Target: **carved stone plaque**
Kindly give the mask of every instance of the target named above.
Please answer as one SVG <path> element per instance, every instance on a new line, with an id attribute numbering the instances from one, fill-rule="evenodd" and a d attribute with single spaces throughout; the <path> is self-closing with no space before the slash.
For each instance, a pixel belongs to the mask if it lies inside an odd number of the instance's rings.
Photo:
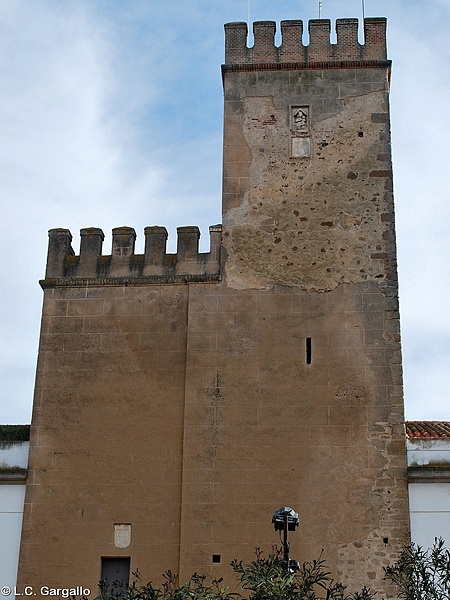
<path id="1" fill-rule="evenodd" d="M 117 548 L 125 548 L 129 546 L 131 542 L 131 524 L 114 524 L 114 543 Z"/>
<path id="2" fill-rule="evenodd" d="M 310 157 L 311 153 L 311 143 L 309 137 L 303 137 L 295 138 L 295 137 L 291 139 L 291 156 L 295 158 L 305 158 Z"/>
<path id="3" fill-rule="evenodd" d="M 291 128 L 294 132 L 309 133 L 309 106 L 291 106 Z"/>

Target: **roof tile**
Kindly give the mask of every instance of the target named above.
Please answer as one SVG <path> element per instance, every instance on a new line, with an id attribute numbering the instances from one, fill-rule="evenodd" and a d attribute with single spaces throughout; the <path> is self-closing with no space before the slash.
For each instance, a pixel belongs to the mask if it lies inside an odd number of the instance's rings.
<path id="1" fill-rule="evenodd" d="M 408 438 L 450 438 L 450 421 L 406 421 L 405 425 L 406 427 L 406 433 Z"/>

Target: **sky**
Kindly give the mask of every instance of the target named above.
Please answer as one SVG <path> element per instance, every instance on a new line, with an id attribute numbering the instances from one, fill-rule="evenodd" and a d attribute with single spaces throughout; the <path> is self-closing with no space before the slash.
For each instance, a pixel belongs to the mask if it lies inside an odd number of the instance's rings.
<path id="1" fill-rule="evenodd" d="M 220 67 L 224 59 L 224 22 L 237 21 L 301 19 L 318 18 L 318 0 L 128 0 L 3 0 L 0 5 L 0 282 L 0 423 L 30 423 L 43 292 L 37 281 L 44 278 L 49 228 L 62 227 L 72 230 L 74 251 L 79 252 L 79 230 L 84 227 L 101 227 L 105 233 L 104 254 L 110 253 L 112 227 L 133 226 L 138 234 L 136 252 L 143 253 L 143 227 L 163 224 L 169 231 L 169 252 L 175 251 L 177 226 L 198 225 L 202 232 L 201 251 L 208 251 L 208 226 L 221 221 L 221 188 L 223 100 Z M 388 56 L 393 60 L 391 110 L 406 418 L 410 420 L 450 420 L 450 311 L 447 300 L 450 296 L 450 164 L 448 156 L 450 89 L 450 0 L 364 0 L 365 15 L 388 17 Z M 362 16 L 363 0 L 322 0 L 322 18 L 337 18 Z"/>

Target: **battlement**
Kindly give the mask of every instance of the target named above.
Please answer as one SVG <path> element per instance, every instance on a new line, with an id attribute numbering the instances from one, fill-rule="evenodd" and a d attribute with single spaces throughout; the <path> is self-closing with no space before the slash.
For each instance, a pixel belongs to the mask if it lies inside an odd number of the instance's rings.
<path id="1" fill-rule="evenodd" d="M 111 255 L 101 255 L 104 238 L 103 230 L 96 228 L 81 229 L 80 255 L 76 256 L 72 246 L 72 235 L 68 229 L 50 229 L 49 234 L 49 242 L 45 280 L 40 283 L 44 287 L 51 287 L 57 285 L 76 285 L 92 279 L 101 280 L 102 284 L 115 283 L 124 280 L 138 283 L 165 282 L 204 281 L 217 280 L 220 274 L 220 253 L 222 225 L 217 225 L 209 227 L 210 239 L 210 251 L 206 253 L 199 253 L 200 230 L 197 226 L 178 227 L 177 254 L 166 254 L 166 245 L 168 234 L 165 227 L 153 226 L 145 228 L 145 247 L 144 254 L 135 254 L 136 231 L 130 227 L 120 227 L 112 229 L 112 248 Z"/>
<path id="2" fill-rule="evenodd" d="M 225 24 L 225 68 L 235 65 L 248 65 L 275 64 L 280 68 L 290 65 L 294 68 L 300 68 L 317 63 L 331 63 L 330 67 L 340 67 L 339 63 L 370 63 L 387 60 L 386 39 L 387 18 L 364 18 L 364 44 L 358 43 L 358 19 L 347 19 L 336 20 L 337 44 L 331 44 L 331 21 L 327 19 L 310 20 L 308 24 L 309 38 L 309 45 L 303 45 L 303 22 L 299 20 L 281 21 L 281 34 L 282 42 L 279 47 L 275 46 L 276 23 L 272 21 L 261 21 L 253 23 L 254 44 L 251 48 L 247 47 L 248 28 L 246 22 L 237 22 Z"/>

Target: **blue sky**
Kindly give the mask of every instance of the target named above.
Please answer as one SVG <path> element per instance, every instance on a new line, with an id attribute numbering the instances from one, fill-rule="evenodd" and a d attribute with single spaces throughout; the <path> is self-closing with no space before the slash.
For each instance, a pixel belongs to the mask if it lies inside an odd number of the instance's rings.
<path id="1" fill-rule="evenodd" d="M 222 145 L 222 91 L 220 69 L 223 58 L 223 23 L 248 20 L 248 0 L 59 0 L 7 0 L 0 4 L 0 199 L 2 212 L 0 241 L 2 294 L 0 300 L 0 423 L 26 422 L 30 421 L 42 297 L 38 281 L 45 273 L 48 228 L 65 227 L 71 229 L 77 251 L 80 227 L 100 226 L 106 234 L 104 253 L 109 253 L 111 228 L 125 224 L 136 228 L 138 253 L 143 251 L 143 228 L 148 225 L 165 225 L 169 231 L 169 249 L 174 251 L 176 226 L 197 225 L 202 229 L 202 250 L 207 250 L 209 225 L 220 222 Z M 450 357 L 449 275 L 450 175 L 447 146 L 449 130 L 447 113 L 450 102 L 450 0 L 365 0 L 365 16 L 388 16 L 388 53 L 393 62 L 391 106 L 406 410 L 407 419 L 450 419 L 449 385 Z M 317 19 L 319 2 L 315 0 L 250 0 L 250 20 Z M 322 18 L 362 17 L 362 0 L 322 0 Z"/>

